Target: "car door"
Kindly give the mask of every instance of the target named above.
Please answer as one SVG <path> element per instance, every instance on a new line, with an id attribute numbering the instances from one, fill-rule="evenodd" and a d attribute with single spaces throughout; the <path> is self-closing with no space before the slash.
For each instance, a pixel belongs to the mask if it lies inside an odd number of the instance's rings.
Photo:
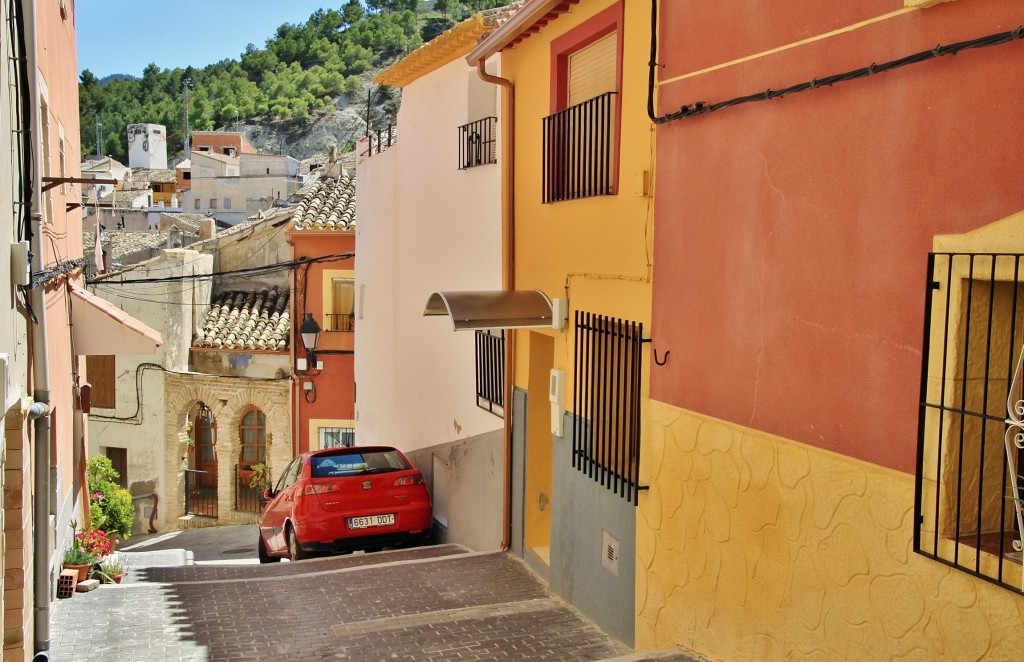
<path id="1" fill-rule="evenodd" d="M 291 489 L 295 482 L 302 464 L 302 456 L 296 458 L 286 467 L 274 488 L 274 496 L 265 508 L 260 520 L 260 527 L 269 551 L 273 554 L 280 554 L 287 551 L 287 542 L 285 538 L 284 527 L 285 522 L 291 511 L 294 496 Z"/>

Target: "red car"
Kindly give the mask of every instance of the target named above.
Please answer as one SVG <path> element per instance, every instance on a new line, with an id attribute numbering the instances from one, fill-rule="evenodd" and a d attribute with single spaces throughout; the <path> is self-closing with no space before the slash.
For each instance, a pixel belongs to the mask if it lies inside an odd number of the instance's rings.
<path id="1" fill-rule="evenodd" d="M 277 561 L 286 556 L 294 562 L 317 552 L 343 552 L 357 549 L 376 550 L 386 547 L 427 541 L 431 537 L 432 507 L 422 475 L 400 451 L 383 445 L 322 450 L 298 455 L 286 468 L 275 486 L 264 493 L 269 501 L 259 520 L 258 556 L 262 563 Z"/>

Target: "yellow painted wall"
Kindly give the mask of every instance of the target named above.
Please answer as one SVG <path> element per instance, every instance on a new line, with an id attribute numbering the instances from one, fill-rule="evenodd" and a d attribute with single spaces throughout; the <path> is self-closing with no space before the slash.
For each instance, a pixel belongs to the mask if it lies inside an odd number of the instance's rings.
<path id="1" fill-rule="evenodd" d="M 570 298 L 570 322 L 565 332 L 537 330 L 554 336 L 554 367 L 567 371 L 566 403 L 572 405 L 572 315 L 577 309 L 650 324 L 650 265 L 652 249 L 652 199 L 644 195 L 644 175 L 654 167 L 653 134 L 646 113 L 649 8 L 640 3 L 626 2 L 624 21 L 621 139 L 618 194 L 542 205 L 542 119 L 550 114 L 551 42 L 616 3 L 601 0 L 584 0 L 521 43 L 502 53 L 502 73 L 515 83 L 515 171 L 516 289 L 540 289 L 553 298 Z M 513 380 L 518 387 L 527 388 L 529 371 L 528 344 L 523 338 Z"/>
<path id="2" fill-rule="evenodd" d="M 681 645 L 716 660 L 842 659 L 1019 660 L 1024 646 L 1024 597 L 912 552 L 914 477 L 652 401 L 642 460 L 641 481 L 652 488 L 640 497 L 637 526 L 637 600 L 636 647 L 642 650 Z"/>

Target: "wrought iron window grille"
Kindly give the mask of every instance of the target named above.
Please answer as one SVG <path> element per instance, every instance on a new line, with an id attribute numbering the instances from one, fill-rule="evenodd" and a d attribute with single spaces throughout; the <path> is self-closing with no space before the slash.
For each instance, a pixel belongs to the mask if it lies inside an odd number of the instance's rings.
<path id="1" fill-rule="evenodd" d="M 573 427 L 573 467 L 620 496 L 638 506 L 638 492 L 646 488 L 639 485 L 642 349 L 644 342 L 642 324 L 576 310 L 574 371 L 576 382 L 574 397 L 574 411 L 579 420 Z"/>
<path id="2" fill-rule="evenodd" d="M 495 330 L 476 330 L 475 335 L 475 359 L 476 405 L 499 417 L 504 417 L 505 331 L 500 329 Z"/>
<path id="3" fill-rule="evenodd" d="M 610 194 L 614 192 L 613 180 L 615 108 L 615 92 L 608 92 L 543 118 L 543 143 L 542 194 L 544 203 L 548 203 Z"/>
<path id="4" fill-rule="evenodd" d="M 1024 458 L 1024 399 L 1022 367 L 1024 348 L 1024 255 L 936 253 L 929 255 L 915 491 L 914 551 L 927 557 L 1009 589 L 1024 593 L 1021 553 L 1024 548 L 1024 514 L 1021 509 L 1024 490 L 1021 463 Z"/>

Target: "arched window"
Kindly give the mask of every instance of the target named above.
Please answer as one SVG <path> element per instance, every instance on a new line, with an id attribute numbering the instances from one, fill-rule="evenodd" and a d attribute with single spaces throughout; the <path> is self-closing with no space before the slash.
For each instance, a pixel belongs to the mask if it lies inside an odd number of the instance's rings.
<path id="1" fill-rule="evenodd" d="M 244 412 L 239 426 L 240 442 L 240 449 L 239 464 L 244 465 L 250 465 L 260 463 L 266 464 L 266 421 L 265 414 L 256 407 L 250 407 Z"/>

